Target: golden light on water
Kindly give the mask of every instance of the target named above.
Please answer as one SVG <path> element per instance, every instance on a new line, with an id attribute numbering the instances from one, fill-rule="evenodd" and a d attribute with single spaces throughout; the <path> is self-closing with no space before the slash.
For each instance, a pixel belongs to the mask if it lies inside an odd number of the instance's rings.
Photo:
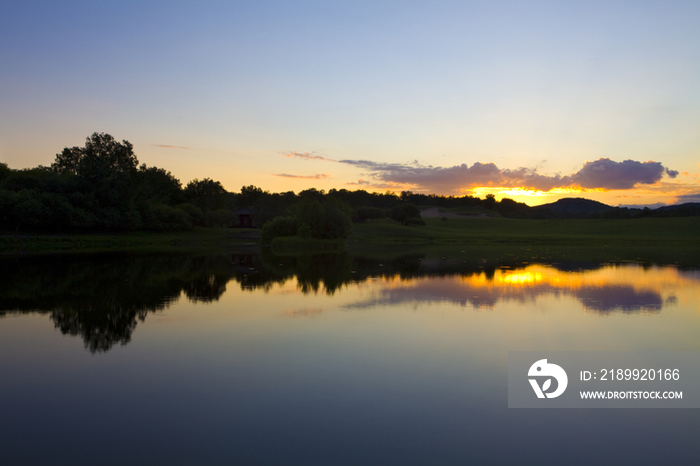
<path id="1" fill-rule="evenodd" d="M 503 283 L 513 285 L 520 285 L 536 283 L 542 282 L 543 276 L 541 272 L 526 271 L 528 272 L 521 272 L 506 274 L 501 274 L 500 278 Z"/>
<path id="2" fill-rule="evenodd" d="M 661 293 L 672 287 L 676 288 L 680 285 L 692 288 L 696 285 L 696 280 L 686 277 L 675 268 L 654 267 L 646 269 L 642 267 L 625 267 L 622 271 L 619 267 L 608 266 L 593 270 L 571 271 L 562 271 L 547 265 L 530 265 L 523 269 L 498 269 L 490 280 L 483 274 L 460 277 L 461 282 L 474 287 L 491 287 L 536 286 L 547 285 L 553 288 L 559 288 L 578 289 L 584 287 L 599 287 L 615 285 L 620 286 L 629 286 L 638 290 L 651 290 Z"/>
<path id="3" fill-rule="evenodd" d="M 268 307 L 277 309 L 280 315 L 293 318 L 326 316 L 328 310 L 338 306 L 352 307 L 357 303 L 391 302 L 393 298 L 401 301 L 418 298 L 428 302 L 455 302 L 469 305 L 475 308 L 493 310 L 496 303 L 511 300 L 521 302 L 566 297 L 581 301 L 585 310 L 591 302 L 600 302 L 604 311 L 613 309 L 630 299 L 639 301 L 641 311 L 650 310 L 656 312 L 658 306 L 671 307 L 679 306 L 700 311 L 700 291 L 698 274 L 669 267 L 646 267 L 631 265 L 607 265 L 593 269 L 561 270 L 546 264 L 533 264 L 520 268 L 499 268 L 490 273 L 484 271 L 436 277 L 424 276 L 412 277 L 394 273 L 376 275 L 348 283 L 330 295 L 325 292 L 323 281 L 317 289 L 308 290 L 295 277 L 272 286 L 268 298 Z M 240 304 L 240 296 L 235 300 Z"/>

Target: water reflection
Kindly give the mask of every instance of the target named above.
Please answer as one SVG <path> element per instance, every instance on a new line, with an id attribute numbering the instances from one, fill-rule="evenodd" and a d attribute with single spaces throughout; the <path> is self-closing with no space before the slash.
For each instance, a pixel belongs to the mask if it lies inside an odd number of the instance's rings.
<path id="1" fill-rule="evenodd" d="M 697 271 L 686 271 L 673 267 L 643 267 L 633 264 L 515 264 L 477 259 L 452 262 L 417 254 L 375 259 L 340 254 L 301 256 L 278 256 L 267 254 L 223 254 L 202 256 L 170 255 L 27 258 L 4 261 L 0 272 L 0 317 L 18 313 L 46 313 L 61 333 L 81 337 L 87 349 L 94 353 L 105 352 L 118 344 L 128 344 L 138 323 L 146 319 L 147 315 L 167 308 L 182 297 L 194 303 L 209 303 L 220 300 L 231 283 L 250 293 L 258 293 L 263 301 L 266 293 L 292 282 L 296 284 L 296 295 L 323 294 L 332 296 L 346 288 L 372 283 L 372 292 L 358 300 L 341 304 L 343 309 L 364 309 L 379 305 L 412 304 L 444 302 L 481 309 L 492 309 L 500 302 L 534 303 L 541 297 L 564 297 L 578 300 L 583 311 L 601 315 L 638 313 L 653 314 L 675 304 L 679 289 L 691 290 L 689 296 L 697 302 L 700 276 Z M 307 317 L 321 314 L 323 309 L 309 305 L 285 312 L 287 317 Z"/>
<path id="2" fill-rule="evenodd" d="M 553 266 L 529 265 L 519 270 L 506 269 L 445 277 L 439 280 L 387 280 L 387 285 L 372 298 L 345 306 L 349 308 L 364 308 L 384 304 L 392 304 L 430 302 L 449 302 L 463 306 L 471 306 L 478 309 L 492 309 L 500 301 L 533 302 L 544 296 L 569 296 L 579 300 L 585 311 L 606 314 L 617 311 L 628 313 L 636 312 L 651 313 L 659 312 L 664 304 L 669 305 L 676 301 L 673 293 L 664 299 L 661 289 L 653 287 L 654 283 L 672 282 L 681 286 L 688 279 L 692 285 L 699 283 L 696 277 L 681 278 L 676 268 L 642 268 L 635 265 L 598 267 L 565 272 Z"/>
<path id="3" fill-rule="evenodd" d="M 105 352 L 117 344 L 125 345 L 129 342 L 138 321 L 143 321 L 149 313 L 163 310 L 178 299 L 183 292 L 192 302 L 213 302 L 221 297 L 231 276 L 230 265 L 224 257 L 150 256 L 101 256 L 97 257 L 63 257 L 31 258 L 4 262 L 0 274 L 0 317 L 12 313 L 48 313 L 56 328 L 64 334 L 82 337 L 86 347 L 92 352 Z"/>

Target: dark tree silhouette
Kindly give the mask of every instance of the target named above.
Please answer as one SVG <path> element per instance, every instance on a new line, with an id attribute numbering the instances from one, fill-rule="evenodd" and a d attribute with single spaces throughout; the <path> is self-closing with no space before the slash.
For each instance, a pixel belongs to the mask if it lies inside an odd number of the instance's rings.
<path id="1" fill-rule="evenodd" d="M 494 210 L 496 207 L 497 202 L 495 198 L 495 195 L 491 194 L 487 194 L 485 199 L 484 202 L 484 206 L 485 208 L 490 210 Z"/>
<path id="2" fill-rule="evenodd" d="M 138 166 L 138 160 L 134 153 L 132 144 L 125 140 L 120 143 L 107 133 L 100 133 L 94 132 L 86 141 L 85 147 L 65 148 L 61 153 L 56 155 L 56 159 L 51 168 L 60 173 L 75 173 L 88 180 L 110 178 L 124 173 L 135 174 Z"/>
<path id="3" fill-rule="evenodd" d="M 401 203 L 393 208 L 390 214 L 390 218 L 406 226 L 413 224 L 425 224 L 421 217 L 420 210 L 416 205 L 408 203 Z"/>
<path id="4" fill-rule="evenodd" d="M 264 191 L 260 188 L 253 185 L 241 187 L 241 203 L 243 207 L 251 207 L 264 195 Z"/>
<path id="5" fill-rule="evenodd" d="M 148 167 L 143 163 L 139 168 L 137 175 L 138 183 L 138 191 L 141 198 L 146 201 L 169 204 L 182 202 L 182 187 L 181 182 L 168 171 L 164 169 L 155 167 Z"/>
<path id="6" fill-rule="evenodd" d="M 215 181 L 209 178 L 201 180 L 196 179 L 188 183 L 184 190 L 184 195 L 186 199 L 199 207 L 203 209 L 214 210 L 225 208 L 227 203 L 227 192 L 223 187 L 219 181 Z"/>

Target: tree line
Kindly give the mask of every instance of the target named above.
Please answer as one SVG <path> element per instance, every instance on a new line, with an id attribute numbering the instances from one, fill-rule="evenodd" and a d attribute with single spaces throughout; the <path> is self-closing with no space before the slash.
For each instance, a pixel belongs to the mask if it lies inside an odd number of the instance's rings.
<path id="1" fill-rule="evenodd" d="M 479 208 L 496 212 L 504 217 L 527 218 L 619 218 L 651 216 L 699 215 L 700 208 L 696 206 L 673 210 L 648 210 L 611 208 L 605 212 L 577 213 L 555 212 L 548 208 L 531 207 L 507 198 L 497 201 L 493 195 L 487 195 L 485 199 L 469 196 L 443 196 L 414 193 L 410 191 L 375 193 L 360 190 L 332 189 L 328 191 L 309 189 L 299 192 L 270 193 L 252 185 L 242 187 L 240 192 L 228 192 L 219 182 L 209 178 L 189 181 L 185 186 L 166 169 L 139 163 L 131 143 L 125 140 L 120 142 L 107 133 L 93 133 L 82 147 L 64 148 L 49 167 L 41 166 L 28 169 L 12 169 L 0 162 L 0 230 L 15 232 L 113 232 L 142 230 L 157 231 L 172 231 L 190 229 L 195 226 L 222 227 L 239 226 L 241 212 L 252 214 L 255 227 L 264 227 L 263 238 L 290 235 L 317 238 L 343 238 L 349 234 L 352 222 L 364 222 L 388 217 L 405 225 L 425 224 L 420 217 L 420 207 L 460 208 Z"/>
<path id="2" fill-rule="evenodd" d="M 446 205 L 481 203 L 481 199 L 415 195 L 411 193 L 374 193 L 333 189 L 327 192 L 311 188 L 300 192 L 271 193 L 253 185 L 242 187 L 240 192 L 229 192 L 219 182 L 209 178 L 193 180 L 184 185 L 166 169 L 140 164 L 131 144 L 125 140 L 120 142 L 107 133 L 95 133 L 87 138 L 84 146 L 67 148 L 57 154 L 52 165 L 23 169 L 12 169 L 0 162 L 0 230 L 20 232 L 114 232 L 143 230 L 172 231 L 189 229 L 195 226 L 222 227 L 238 226 L 240 212 L 247 209 L 254 219 L 254 225 L 260 227 L 275 219 L 273 231 L 319 238 L 336 238 L 348 236 L 351 222 L 362 222 L 389 216 L 404 224 L 420 224 L 420 210 L 408 201 Z"/>

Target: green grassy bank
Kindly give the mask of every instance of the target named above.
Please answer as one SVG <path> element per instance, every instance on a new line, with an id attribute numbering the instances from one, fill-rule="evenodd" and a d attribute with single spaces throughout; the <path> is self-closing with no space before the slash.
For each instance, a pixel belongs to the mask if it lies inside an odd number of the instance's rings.
<path id="1" fill-rule="evenodd" d="M 700 267 L 700 217 L 681 218 L 652 218 L 609 220 L 533 220 L 498 218 L 449 218 L 446 222 L 436 218 L 426 218 L 426 227 L 406 227 L 387 221 L 355 225 L 354 235 L 349 244 L 349 252 L 369 257 L 382 258 L 404 254 L 421 254 L 425 259 L 443 263 L 453 261 L 471 260 L 476 257 L 499 264 L 521 265 L 529 263 L 554 262 L 620 263 L 663 264 L 693 267 Z"/>
<path id="2" fill-rule="evenodd" d="M 338 252 L 345 251 L 346 243 L 343 239 L 338 239 L 333 240 L 329 239 L 303 239 L 296 236 L 290 237 L 279 237 L 273 240 L 271 244 L 271 248 L 274 253 L 282 255 L 288 254 L 311 253 Z"/>
<path id="3" fill-rule="evenodd" d="M 0 254 L 82 253 L 122 251 L 130 252 L 215 251 L 233 247 L 256 246 L 259 241 L 259 230 L 251 229 L 205 228 L 196 228 L 190 231 L 159 233 L 142 232 L 118 234 L 0 234 Z"/>
<path id="4" fill-rule="evenodd" d="M 406 227 L 390 220 L 382 220 L 353 225 L 353 235 L 347 242 L 350 251 L 359 254 L 381 253 L 394 249 L 451 249 L 465 247 L 502 251 L 535 250 L 538 256 L 545 256 L 550 249 L 560 247 L 567 251 L 597 249 L 626 249 L 625 257 L 633 256 L 635 250 L 646 253 L 665 250 L 674 251 L 674 255 L 695 257 L 700 247 L 700 217 L 654 218 L 611 220 L 533 220 L 498 218 L 450 218 L 446 221 L 436 218 L 425 218 L 426 226 Z M 148 252 L 225 250 L 234 247 L 259 245 L 259 229 L 197 228 L 191 231 L 167 233 L 92 234 L 84 235 L 0 234 L 0 254 L 26 253 L 140 251 Z M 336 240 L 320 246 L 317 240 L 309 242 L 294 238 L 277 238 L 273 249 L 283 252 L 319 252 L 319 246 L 323 250 L 340 250 Z"/>
<path id="5" fill-rule="evenodd" d="M 627 243 L 684 243 L 690 245 L 700 243 L 700 217 L 685 217 L 683 218 L 653 218 L 606 220 L 536 220 L 497 218 L 450 218 L 445 221 L 438 218 L 425 218 L 426 226 L 405 227 L 389 220 L 384 220 L 354 225 L 353 240 L 359 247 L 363 244 L 383 244 L 488 243 L 569 244 L 586 244 L 593 245 Z"/>

